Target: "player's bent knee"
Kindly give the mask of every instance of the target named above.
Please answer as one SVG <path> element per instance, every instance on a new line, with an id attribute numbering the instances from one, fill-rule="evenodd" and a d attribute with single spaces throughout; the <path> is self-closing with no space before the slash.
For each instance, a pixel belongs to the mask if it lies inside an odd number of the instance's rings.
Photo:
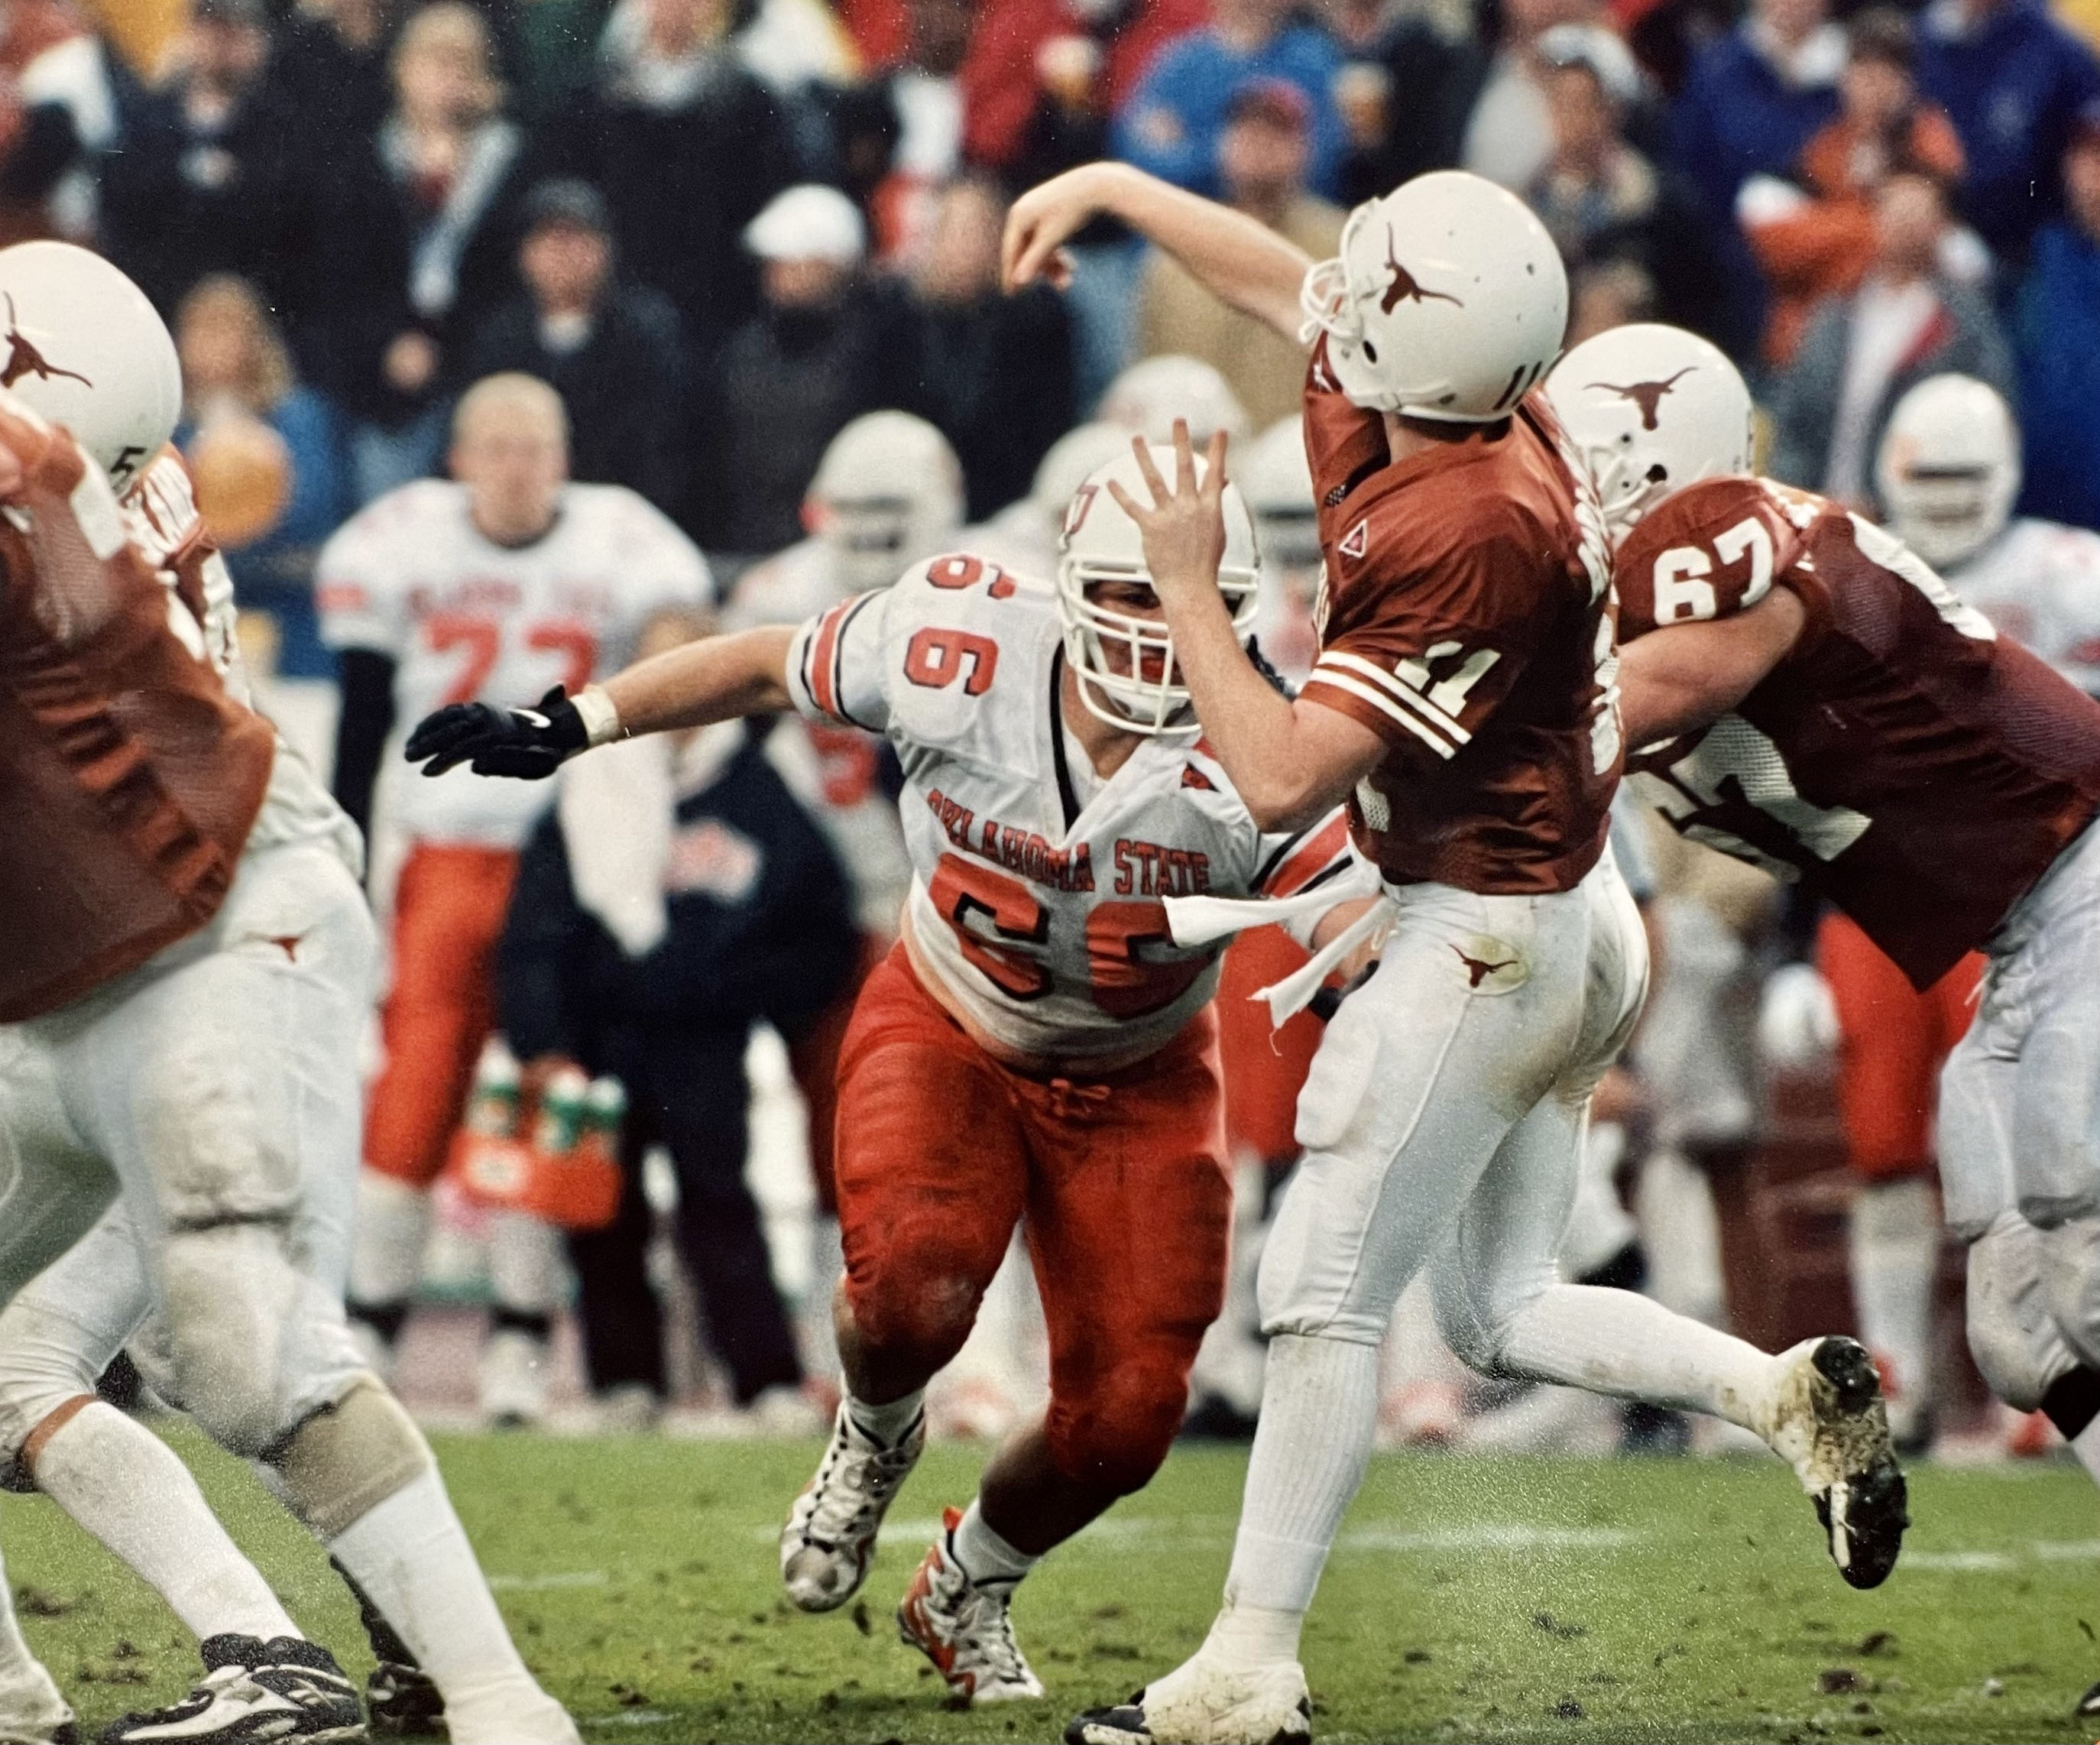
<path id="1" fill-rule="evenodd" d="M 915 1358 L 930 1370 L 943 1366 L 960 1350 L 973 1325 L 986 1281 L 982 1269 L 964 1253 L 906 1243 L 890 1249 L 874 1267 L 848 1275 L 847 1297 L 856 1327 L 868 1345 L 888 1356 Z"/>
<path id="2" fill-rule="evenodd" d="M 2076 1362 L 2042 1305 L 2032 1248 L 2038 1234 L 2005 1218 L 1970 1248 L 1966 1303 L 1966 1337 L 1973 1359 L 1995 1398 L 2023 1412 L 2037 1409 L 2049 1385 Z"/>
<path id="3" fill-rule="evenodd" d="M 296 1513 L 324 1543 L 339 1535 L 367 1513 L 435 1466 L 435 1460 L 423 1437 L 398 1400 L 376 1376 L 360 1376 L 338 1400 L 310 1417 L 266 1456 L 284 1479 L 287 1500 Z"/>
<path id="4" fill-rule="evenodd" d="M 1052 1456 L 1059 1471 L 1072 1480 L 1123 1496 L 1142 1488 L 1164 1463 L 1187 1410 L 1187 1367 L 1125 1363 L 1110 1378 L 1082 1399 L 1052 1402 L 1047 1428 Z"/>
<path id="5" fill-rule="evenodd" d="M 2041 1279 L 2044 1299 L 2061 1337 L 2074 1354 L 2088 1367 L 2100 1367 L 2100 1218 L 2089 1217 L 2073 1219 L 2041 1233 L 2040 1241 Z"/>
<path id="6" fill-rule="evenodd" d="M 19 1300 L 0 1321 L 0 1473 L 16 1463 L 40 1427 L 56 1428 L 51 1419 L 75 1402 L 95 1397 L 99 1369 L 82 1350 L 79 1331 L 64 1318 L 49 1315 Z"/>
<path id="7" fill-rule="evenodd" d="M 249 1457 L 262 1454 L 289 1428 L 289 1399 L 300 1378 L 285 1373 L 284 1345 L 304 1284 L 285 1252 L 285 1232 L 274 1223 L 234 1223 L 174 1231 L 163 1242 L 160 1256 L 163 1301 L 160 1335 L 165 1344 L 165 1368 L 181 1406 L 227 1450 Z"/>

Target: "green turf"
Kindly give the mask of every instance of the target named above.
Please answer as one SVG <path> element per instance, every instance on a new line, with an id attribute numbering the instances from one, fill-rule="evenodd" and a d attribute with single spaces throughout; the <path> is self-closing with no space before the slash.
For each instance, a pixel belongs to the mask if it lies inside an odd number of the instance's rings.
<path id="1" fill-rule="evenodd" d="M 1306 1637 L 1319 1736 L 1339 1739 L 2092 1741 L 2068 1710 L 2100 1670 L 2100 1499 L 2068 1466 L 1917 1473 L 1908 1562 L 1877 1593 L 1846 1589 L 1823 1554 L 1809 1509 L 1777 1463 L 1465 1460 L 1382 1458 L 1347 1522 Z M 970 1716 L 945 1712 L 918 1659 L 896 1643 L 889 1615 L 939 1505 L 966 1498 L 980 1454 L 936 1448 L 904 1492 L 861 1606 L 826 1619 L 793 1615 L 778 1597 L 772 1535 L 783 1508 L 814 1463 L 817 1447 L 510 1438 L 443 1440 L 439 1450 L 456 1497 L 528 1659 L 594 1740 L 1048 1740 L 1074 1707 L 1119 1698 L 1193 1647 L 1211 1614 L 1227 1559 L 1243 1462 L 1234 1452 L 1179 1451 L 1156 1483 L 1032 1577 L 1016 1610 L 1020 1636 L 1052 1692 L 1049 1702 Z M 179 1694 L 194 1663 L 188 1637 L 157 1601 L 41 1500 L 7 1497 L 0 1532 L 29 1636 L 93 1730 L 126 1707 Z M 232 1527 L 304 1624 L 362 1672 L 368 1665 L 351 1609 L 319 1555 L 231 1461 L 179 1439 Z"/>

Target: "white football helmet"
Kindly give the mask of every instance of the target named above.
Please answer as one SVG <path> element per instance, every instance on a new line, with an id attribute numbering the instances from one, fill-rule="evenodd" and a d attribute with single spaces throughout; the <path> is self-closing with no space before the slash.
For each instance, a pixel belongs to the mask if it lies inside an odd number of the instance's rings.
<path id="1" fill-rule="evenodd" d="M 1150 581 L 1140 528 L 1106 488 L 1111 479 L 1140 504 L 1152 498 L 1128 443 L 1119 456 L 1092 471 L 1071 499 L 1061 540 L 1057 586 L 1066 653 L 1086 708 L 1099 718 L 1127 731 L 1149 734 L 1196 728 L 1193 722 L 1178 719 L 1189 705 L 1189 691 L 1179 682 L 1172 636 L 1165 622 L 1114 610 L 1089 598 L 1088 585 L 1109 581 Z M 1228 482 L 1222 495 L 1227 541 L 1218 579 L 1237 633 L 1244 640 L 1259 603 L 1260 563 L 1252 518 L 1237 487 Z M 1172 479 L 1176 462 L 1171 449 L 1154 444 L 1151 457 L 1163 478 Z M 1207 468 L 1200 453 L 1195 460 L 1199 480 Z"/>
<path id="2" fill-rule="evenodd" d="M 1251 444 L 1237 479 L 1255 519 L 1260 552 L 1265 564 L 1293 569 L 1312 569 L 1322 561 L 1312 474 L 1305 447 L 1302 417 L 1295 413 L 1275 422 Z"/>
<path id="3" fill-rule="evenodd" d="M 1484 422 L 1505 417 L 1546 372 L 1560 350 L 1568 311 L 1568 280 L 1558 250 L 1541 223 L 1515 194 L 1467 171 L 1442 170 L 1421 175 L 1354 210 L 1344 227 L 1339 255 L 1312 267 L 1301 292 L 1308 342 L 1324 330 L 1335 384 L 1357 406 L 1435 421 Z"/>
<path id="4" fill-rule="evenodd" d="M 905 412 L 886 409 L 866 414 L 849 422 L 827 445 L 805 498 L 805 524 L 836 553 L 841 581 L 849 593 L 887 586 L 913 563 L 937 554 L 963 524 L 965 497 L 960 464 L 948 441 L 933 424 Z"/>
<path id="5" fill-rule="evenodd" d="M 33 241 L 0 250 L 0 317 L 7 322 L 0 382 L 54 424 L 65 427 L 121 493 L 171 437 L 182 412 L 182 375 L 174 340 L 144 293 L 119 269 L 86 249 L 55 241 Z"/>
<path id="6" fill-rule="evenodd" d="M 1110 422 L 1092 422 L 1074 426 L 1059 438 L 1045 453 L 1033 477 L 1029 500 L 1051 528 L 1053 542 L 1061 535 L 1066 512 L 1075 493 L 1096 469 L 1128 451 L 1132 431 Z"/>
<path id="7" fill-rule="evenodd" d="M 1547 378 L 1546 392 L 1553 409 L 1590 468 L 1613 540 L 1620 539 L 1664 497 L 1698 479 L 1749 473 L 1753 466 L 1753 405 L 1749 389 L 1736 367 L 1714 345 L 1683 329 L 1642 322 L 1608 329 L 1571 350 Z"/>
<path id="8" fill-rule="evenodd" d="M 1193 444 L 1200 448 L 1220 429 L 1234 445 L 1246 440 L 1251 426 L 1246 410 L 1221 373 L 1207 362 L 1185 355 L 1162 354 L 1130 365 L 1115 378 L 1104 394 L 1096 415 L 1098 419 L 1157 444 L 1171 445 L 1174 421 L 1186 421 Z"/>
<path id="9" fill-rule="evenodd" d="M 2006 524 L 2022 483 L 2020 438 L 2009 408 L 1997 392 L 1981 380 L 1952 373 L 1932 377 L 1912 387 L 1895 405 L 1879 447 L 1876 470 L 1877 489 L 1890 529 L 1930 565 L 1952 567 L 1987 546 Z"/>

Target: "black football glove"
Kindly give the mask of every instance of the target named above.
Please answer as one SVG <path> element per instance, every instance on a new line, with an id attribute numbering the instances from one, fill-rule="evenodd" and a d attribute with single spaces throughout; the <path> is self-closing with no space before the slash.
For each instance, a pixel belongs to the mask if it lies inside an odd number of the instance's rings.
<path id="1" fill-rule="evenodd" d="M 479 702 L 447 705 L 426 718 L 408 737 L 404 753 L 409 761 L 422 764 L 425 776 L 438 776 L 465 762 L 479 775 L 537 780 L 550 777 L 562 762 L 585 748 L 588 735 L 584 721 L 561 686 L 549 690 L 534 708 L 505 709 Z"/>

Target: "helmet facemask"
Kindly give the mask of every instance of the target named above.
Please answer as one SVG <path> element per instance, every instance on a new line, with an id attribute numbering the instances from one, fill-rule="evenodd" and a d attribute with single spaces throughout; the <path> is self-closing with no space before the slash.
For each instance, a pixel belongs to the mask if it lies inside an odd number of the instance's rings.
<path id="1" fill-rule="evenodd" d="M 1077 562 L 1066 559 L 1058 568 L 1057 590 L 1066 656 L 1084 706 L 1097 718 L 1123 731 L 1147 735 L 1198 731 L 1198 724 L 1187 718 L 1190 695 L 1180 678 L 1172 632 L 1164 620 L 1122 611 L 1093 599 L 1089 590 L 1105 581 L 1135 582 L 1150 587 L 1150 576 L 1141 566 Z M 1255 568 L 1221 568 L 1218 581 L 1238 639 L 1244 641 L 1252 625 L 1259 597 L 1259 571 Z"/>
<path id="2" fill-rule="evenodd" d="M 916 537 L 919 506 L 903 498 L 882 497 L 824 502 L 818 510 L 817 533 L 835 552 L 845 590 L 856 593 L 889 585 L 921 553 L 917 548 L 926 541 Z"/>
<path id="3" fill-rule="evenodd" d="M 1907 546 L 1929 565 L 1951 567 L 1966 560 L 1988 543 L 2004 524 L 2005 512 L 1991 470 L 1983 467 L 1913 466 L 1889 482 L 1890 519 Z"/>

